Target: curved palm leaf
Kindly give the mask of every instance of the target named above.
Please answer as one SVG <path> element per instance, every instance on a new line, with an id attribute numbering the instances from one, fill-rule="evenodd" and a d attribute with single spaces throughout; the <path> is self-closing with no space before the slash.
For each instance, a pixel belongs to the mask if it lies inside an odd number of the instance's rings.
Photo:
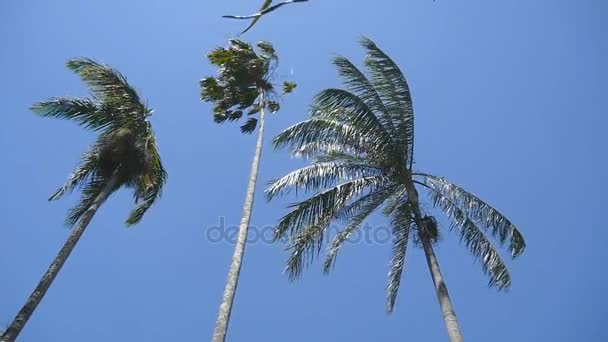
<path id="1" fill-rule="evenodd" d="M 375 191 L 363 196 L 340 211 L 336 216 L 342 216 L 343 219 L 349 219 L 349 224 L 341 231 L 336 235 L 329 246 L 323 268 L 326 275 L 335 265 L 337 254 L 344 243 L 361 225 L 374 211 L 378 209 L 391 194 L 394 190 L 396 186 L 389 187 Z"/>
<path id="2" fill-rule="evenodd" d="M 101 131 L 105 130 L 114 123 L 110 114 L 104 112 L 101 104 L 98 100 L 91 98 L 55 98 L 49 100 L 36 103 L 31 108 L 32 111 L 44 117 L 67 119 L 74 121 L 85 128 L 95 131 Z"/>
<path id="3" fill-rule="evenodd" d="M 326 188 L 334 184 L 340 180 L 353 180 L 359 178 L 379 175 L 380 171 L 369 166 L 370 165 L 356 163 L 333 161 L 328 162 L 319 162 L 292 172 L 285 176 L 272 182 L 270 186 L 265 191 L 266 196 L 269 201 L 277 195 L 284 195 L 293 189 L 297 192 L 298 189 L 304 189 L 305 192 L 322 188 Z"/>
<path id="4" fill-rule="evenodd" d="M 150 112 L 142 102 L 135 89 L 128 83 L 126 78 L 119 72 L 109 66 L 97 62 L 88 58 L 72 59 L 67 62 L 67 67 L 76 72 L 108 110 L 110 116 L 115 116 L 119 120 L 128 120 L 143 123 L 146 117 Z"/>
<path id="5" fill-rule="evenodd" d="M 291 205 L 292 210 L 280 220 L 275 230 L 275 239 L 277 240 L 285 236 L 286 233 L 295 234 L 309 227 L 319 225 L 328 219 L 332 219 L 347 203 L 347 202 L 367 189 L 381 186 L 386 182 L 386 178 L 381 176 L 373 176 L 371 177 L 366 177 L 340 184 L 332 188 L 319 193 L 304 201 Z"/>
<path id="6" fill-rule="evenodd" d="M 525 242 L 523 236 L 511 222 L 497 210 L 474 195 L 455 185 L 443 178 L 425 174 L 417 174 L 423 177 L 423 182 L 434 192 L 440 194 L 445 197 L 456 206 L 462 210 L 467 217 L 487 228 L 491 233 L 493 237 L 498 239 L 502 246 L 508 240 L 510 241 L 509 248 L 512 256 L 516 257 L 522 254 L 525 249 Z"/>
<path id="7" fill-rule="evenodd" d="M 376 115 L 382 123 L 384 129 L 391 134 L 394 139 L 397 135 L 391 116 L 377 91 L 364 74 L 351 62 L 345 57 L 339 56 L 334 59 L 333 63 L 338 69 L 339 74 L 347 88 L 358 96 Z"/>
<path id="8" fill-rule="evenodd" d="M 371 76 L 372 83 L 379 94 L 387 110 L 391 115 L 396 132 L 397 143 L 406 157 L 405 159 L 410 171 L 413 163 L 414 133 L 414 120 L 412 99 L 409 87 L 406 80 L 397 64 L 377 46 L 374 42 L 367 38 L 362 38 L 361 43 L 368 53 L 365 62 Z"/>
<path id="9" fill-rule="evenodd" d="M 151 134 L 147 141 L 148 166 L 142 174 L 138 175 L 135 185 L 134 195 L 137 206 L 130 214 L 126 222 L 128 226 L 136 224 L 140 221 L 145 213 L 161 195 L 163 187 L 167 179 L 167 174 L 162 164 L 154 136 Z"/>
<path id="10" fill-rule="evenodd" d="M 392 217 L 391 223 L 393 235 L 393 256 L 390 263 L 390 267 L 388 276 L 387 293 L 387 300 L 386 307 L 388 313 L 393 312 L 402 277 L 403 269 L 405 265 L 405 260 L 410 232 L 410 227 L 412 226 L 413 222 L 411 210 L 408 204 L 404 203 L 395 209 L 395 213 Z"/>
<path id="11" fill-rule="evenodd" d="M 499 290 L 506 289 L 511 286 L 511 277 L 505 264 L 496 250 L 481 231 L 472 220 L 467 217 L 466 213 L 446 197 L 435 191 L 431 191 L 431 196 L 434 205 L 442 210 L 452 221 L 452 229 L 456 230 L 460 237 L 461 241 L 468 247 L 471 254 L 481 262 L 483 272 L 489 277 L 489 286 L 495 287 Z"/>

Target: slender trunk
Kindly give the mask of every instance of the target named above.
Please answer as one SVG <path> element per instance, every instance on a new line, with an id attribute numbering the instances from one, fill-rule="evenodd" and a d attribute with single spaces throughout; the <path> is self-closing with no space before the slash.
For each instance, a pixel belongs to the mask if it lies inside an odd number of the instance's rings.
<path id="1" fill-rule="evenodd" d="M 463 342 L 463 338 L 456 316 L 455 311 L 451 302 L 447 287 L 443 279 L 437 259 L 433 249 L 432 244 L 424 228 L 424 221 L 419 206 L 418 195 L 413 182 L 406 182 L 406 187 L 408 194 L 408 198 L 414 210 L 415 222 L 419 229 L 419 235 L 424 251 L 435 288 L 450 342 Z"/>
<path id="2" fill-rule="evenodd" d="M 243 210 L 243 214 L 240 222 L 237 241 L 235 246 L 233 255 L 218 315 L 212 341 L 215 342 L 223 342 L 225 340 L 233 303 L 238 283 L 240 271 L 245 250 L 249 225 L 254 199 L 255 189 L 262 149 L 264 128 L 264 98 L 262 94 L 260 104 L 262 102 L 259 120 L 259 128 L 257 141 L 246 194 Z"/>
<path id="3" fill-rule="evenodd" d="M 462 342 L 463 338 L 456 316 L 453 306 L 451 302 L 447 287 L 443 279 L 436 256 L 434 252 L 431 244 L 428 238 L 422 238 L 422 243 L 427 261 L 432 277 L 440 306 L 447 330 L 450 342 Z"/>
<path id="4" fill-rule="evenodd" d="M 65 243 L 52 263 L 49 267 L 21 310 L 18 313 L 8 328 L 0 338 L 0 342 L 14 342 L 28 321 L 50 287 L 90 222 L 102 203 L 106 200 L 118 183 L 118 178 L 116 172 L 110 179 L 92 203 L 90 207 L 84 212 L 77 225 L 73 230 Z"/>

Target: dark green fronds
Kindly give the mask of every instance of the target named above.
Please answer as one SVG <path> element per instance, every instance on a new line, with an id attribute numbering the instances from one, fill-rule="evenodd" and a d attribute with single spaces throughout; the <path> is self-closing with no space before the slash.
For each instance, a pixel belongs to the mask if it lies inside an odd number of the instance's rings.
<path id="1" fill-rule="evenodd" d="M 440 194 L 446 198 L 463 212 L 468 218 L 484 227 L 503 245 L 509 240 L 509 249 L 513 258 L 522 254 L 525 248 L 525 242 L 523 236 L 517 229 L 508 219 L 495 209 L 474 195 L 455 185 L 443 178 L 425 174 L 417 174 L 423 177 L 424 184 L 428 186 L 434 192 Z"/>
<path id="2" fill-rule="evenodd" d="M 90 176 L 94 177 L 96 170 L 99 165 L 99 149 L 97 145 L 94 145 L 90 150 L 81 157 L 81 161 L 77 168 L 73 172 L 66 183 L 53 194 L 48 201 L 57 200 L 65 194 L 70 192 L 79 185 L 86 184 Z"/>
<path id="3" fill-rule="evenodd" d="M 140 121 L 144 119 L 150 112 L 143 104 L 135 89 L 129 85 L 126 78 L 117 70 L 88 58 L 72 59 L 67 62 L 67 67 L 77 73 L 81 78 L 91 89 L 95 96 L 106 106 L 113 111 L 113 115 L 117 116 L 120 119 L 132 119 Z"/>
<path id="4" fill-rule="evenodd" d="M 129 226 L 136 224 L 140 221 L 146 212 L 162 194 L 162 190 L 167 180 L 167 174 L 162 164 L 154 136 L 151 133 L 146 142 L 146 147 L 147 163 L 146 167 L 140 175 L 138 175 L 135 185 L 135 190 L 134 195 L 137 207 L 130 213 L 126 223 Z"/>
<path id="5" fill-rule="evenodd" d="M 496 250 L 473 221 L 467 217 L 467 213 L 461 209 L 447 197 L 435 191 L 431 191 L 430 194 L 434 205 L 442 210 L 452 221 L 452 229 L 458 233 L 462 242 L 467 246 L 470 252 L 475 258 L 481 262 L 483 272 L 489 277 L 489 286 L 495 287 L 499 290 L 509 288 L 511 284 L 511 279 L 507 268 Z"/>
<path id="6" fill-rule="evenodd" d="M 372 192 L 363 196 L 340 211 L 336 216 L 343 216 L 343 219 L 348 219 L 349 223 L 345 228 L 336 235 L 329 246 L 323 268 L 325 274 L 329 273 L 331 268 L 335 266 L 337 255 L 342 246 L 348 239 L 374 211 L 380 207 L 395 188 L 395 186 Z"/>
<path id="7" fill-rule="evenodd" d="M 375 90 L 379 93 L 387 111 L 391 114 L 392 120 L 396 131 L 397 143 L 405 154 L 406 158 L 406 164 L 411 171 L 413 160 L 414 136 L 414 120 L 412 99 L 409 87 L 403 74 L 397 64 L 377 46 L 374 42 L 367 38 L 363 38 L 361 41 L 362 46 L 367 50 L 367 56 L 365 62 L 371 76 L 371 81 Z"/>
<path id="8" fill-rule="evenodd" d="M 247 122 L 240 127 L 242 133 L 251 134 L 255 129 L 257 125 L 258 120 L 255 118 L 250 118 L 246 121 Z"/>
<path id="9" fill-rule="evenodd" d="M 133 211 L 127 221 L 128 226 L 137 223 L 159 195 L 166 178 L 166 173 L 162 166 L 151 127 L 148 118 L 152 111 L 147 109 L 134 89 L 128 83 L 124 76 L 109 66 L 98 63 L 90 58 L 68 60 L 67 66 L 79 75 L 90 88 L 95 97 L 82 99 L 74 98 L 56 98 L 38 103 L 31 107 L 33 111 L 43 116 L 73 120 L 82 126 L 99 132 L 99 136 L 88 152 L 82 155 L 80 162 L 65 184 L 52 195 L 49 200 L 55 200 L 76 188 L 81 186 L 81 199 L 69 212 L 65 222 L 70 227 L 74 226 L 88 209 L 106 185 L 115 184 L 111 192 L 115 191 L 121 187 L 133 188 L 137 206 Z"/>
<path id="10" fill-rule="evenodd" d="M 394 307 L 400 284 L 405 263 L 406 254 L 410 232 L 410 228 L 413 222 L 411 210 L 408 204 L 406 203 L 397 207 L 394 214 L 392 216 L 391 222 L 393 237 L 393 256 L 390 262 L 390 267 L 388 276 L 387 291 L 387 298 L 386 309 L 389 313 L 393 312 Z"/>
<path id="11" fill-rule="evenodd" d="M 32 111 L 44 117 L 58 118 L 72 120 L 84 127 L 96 131 L 104 130 L 113 124 L 112 114 L 104 112 L 101 105 L 98 100 L 87 98 L 56 98 L 45 101 L 39 102 L 31 107 Z"/>
<path id="12" fill-rule="evenodd" d="M 379 170 L 373 168 L 368 165 L 343 162 L 321 162 L 296 170 L 281 178 L 273 182 L 265 191 L 267 199 L 270 200 L 277 195 L 283 195 L 294 189 L 297 193 L 298 189 L 302 189 L 306 192 L 329 187 L 340 181 L 346 181 L 364 177 L 375 176 L 379 174 Z"/>
<path id="13" fill-rule="evenodd" d="M 279 110 L 278 96 L 275 91 L 271 79 L 278 63 L 276 52 L 271 43 L 262 41 L 257 43 L 258 53 L 249 43 L 236 39 L 231 39 L 227 48 L 220 47 L 215 49 L 207 55 L 209 62 L 218 67 L 218 77 L 209 76 L 201 80 L 201 100 L 213 103 L 214 122 L 235 121 L 241 119 L 246 111 L 248 116 L 259 113 L 261 108 L 267 108 L 273 113 Z M 241 127 L 242 133 L 251 133 L 256 129 L 255 119 L 250 118 Z M 295 90 L 295 83 L 285 82 L 290 91 Z"/>
<path id="14" fill-rule="evenodd" d="M 289 94 L 293 92 L 296 89 L 297 85 L 296 83 L 288 81 L 284 81 L 283 86 L 283 94 Z"/>
<path id="15" fill-rule="evenodd" d="M 80 201 L 72 208 L 71 208 L 65 221 L 65 225 L 71 228 L 79 221 L 82 216 L 89 208 L 95 199 L 99 194 L 102 190 L 108 179 L 100 176 L 97 176 L 88 181 L 83 187 L 81 193 L 82 193 Z"/>

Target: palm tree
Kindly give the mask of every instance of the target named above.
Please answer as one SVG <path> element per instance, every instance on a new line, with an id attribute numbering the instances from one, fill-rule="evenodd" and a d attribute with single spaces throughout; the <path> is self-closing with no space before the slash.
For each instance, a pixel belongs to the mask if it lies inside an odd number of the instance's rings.
<path id="1" fill-rule="evenodd" d="M 268 200 L 292 190 L 314 193 L 311 197 L 291 206 L 291 211 L 280 220 L 275 230 L 275 239 L 290 237 L 291 254 L 287 262 L 286 271 L 292 280 L 299 277 L 304 267 L 319 253 L 331 222 L 335 220 L 347 221 L 347 226 L 334 237 L 328 248 L 324 268 L 325 274 L 334 266 L 337 254 L 344 243 L 371 213 L 383 207 L 383 212 L 390 220 L 393 238 L 393 255 L 388 276 L 387 297 L 387 312 L 393 311 L 400 283 L 409 242 L 423 248 L 451 342 L 462 341 L 462 336 L 433 247 L 439 234 L 436 220 L 420 207 L 419 190 L 426 192 L 432 201 L 452 222 L 451 226 L 474 257 L 480 261 L 483 270 L 489 278 L 489 285 L 501 289 L 510 288 L 511 280 L 507 267 L 486 235 L 505 245 L 514 258 L 524 252 L 525 244 L 523 237 L 513 224 L 495 209 L 472 194 L 443 178 L 413 170 L 414 120 L 411 94 L 405 78 L 396 64 L 368 38 L 360 42 L 367 52 L 365 63 L 369 76 L 362 72 L 345 57 L 337 57 L 334 61 L 347 89 L 326 89 L 316 96 L 310 118 L 285 129 L 273 140 L 275 148 L 288 148 L 294 156 L 312 160 L 312 164 L 290 173 L 272 183 L 266 190 Z"/>
<path id="2" fill-rule="evenodd" d="M 31 109 L 40 116 L 72 120 L 85 128 L 99 133 L 97 140 L 81 158 L 80 163 L 64 185 L 48 199 L 55 200 L 76 188 L 80 188 L 82 195 L 80 200 L 70 211 L 65 221 L 66 225 L 73 229 L 68 239 L 26 302 L 0 340 L 4 342 L 11 342 L 15 340 L 41 301 L 100 206 L 112 193 L 122 187 L 133 189 L 136 206 L 126 221 L 126 225 L 133 225 L 139 222 L 145 213 L 160 195 L 167 176 L 161 162 L 154 135 L 148 118 L 152 111 L 143 104 L 137 93 L 128 83 L 125 77 L 114 69 L 90 59 L 74 59 L 67 62 L 67 67 L 79 75 L 91 90 L 93 96 L 86 98 L 55 98 L 35 104 Z"/>
<path id="3" fill-rule="evenodd" d="M 258 42 L 257 47 L 261 50 L 259 54 L 255 52 L 251 45 L 243 41 L 234 39 L 229 41 L 229 48 L 217 48 L 207 55 L 211 63 L 219 68 L 219 74 L 218 78 L 208 77 L 201 81 L 201 98 L 214 104 L 213 112 L 215 123 L 240 120 L 246 111 L 248 118 L 241 128 L 241 132 L 251 134 L 259 126 L 258 135 L 245 198 L 242 217 L 239 226 L 238 235 L 213 336 L 213 341 L 218 342 L 224 341 L 226 334 L 243 259 L 254 199 L 255 189 L 262 149 L 265 118 L 265 108 L 274 113 L 279 110 L 278 96 L 271 81 L 272 75 L 278 64 L 278 58 L 272 45 L 267 42 Z M 295 88 L 295 83 L 285 81 L 283 85 L 283 94 L 292 92 Z M 252 117 L 259 113 L 259 119 Z"/>

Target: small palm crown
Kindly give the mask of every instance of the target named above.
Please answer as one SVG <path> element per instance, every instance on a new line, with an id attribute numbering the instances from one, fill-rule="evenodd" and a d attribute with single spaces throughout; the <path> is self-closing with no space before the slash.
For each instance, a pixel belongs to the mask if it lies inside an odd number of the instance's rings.
<path id="1" fill-rule="evenodd" d="M 76 188 L 82 188 L 82 198 L 71 210 L 65 222 L 69 226 L 74 226 L 112 176 L 119 177 L 114 191 L 123 186 L 133 189 L 136 206 L 127 219 L 126 224 L 131 225 L 138 223 L 146 212 L 160 195 L 167 176 L 162 164 L 151 125 L 147 118 L 153 112 L 142 103 L 136 91 L 131 87 L 124 76 L 110 67 L 88 58 L 68 60 L 67 67 L 79 75 L 91 90 L 92 96 L 85 98 L 55 98 L 35 104 L 31 109 L 41 116 L 72 120 L 85 128 L 99 133 L 97 140 L 81 158 L 80 162 L 65 184 L 51 196 L 49 200 L 55 200 Z"/>
<path id="2" fill-rule="evenodd" d="M 513 257 L 519 256 L 526 246 L 523 237 L 513 224 L 495 209 L 475 196 L 443 178 L 413 171 L 414 125 L 413 105 L 409 87 L 404 76 L 397 65 L 368 38 L 361 42 L 367 53 L 365 64 L 369 75 L 362 72 L 345 57 L 336 57 L 334 62 L 347 89 L 326 89 L 316 96 L 310 118 L 284 130 L 274 140 L 275 148 L 288 148 L 294 156 L 312 160 L 312 164 L 290 173 L 270 184 L 266 191 L 268 200 L 294 190 L 313 194 L 309 199 L 290 205 L 291 211 L 280 220 L 275 230 L 275 239 L 291 237 L 291 253 L 286 269 L 291 278 L 299 277 L 303 269 L 320 251 L 330 223 L 336 220 L 347 221 L 346 227 L 334 237 L 328 248 L 324 269 L 328 273 L 335 263 L 339 249 L 372 213 L 383 207 L 383 213 L 389 218 L 393 234 L 393 257 L 391 261 L 387 291 L 387 310 L 392 312 L 404 265 L 406 250 L 410 237 L 415 245 L 422 237 L 434 243 L 440 235 L 434 218 L 423 214 L 418 201 L 418 189 L 423 190 L 437 207 L 452 221 L 451 230 L 455 231 L 474 257 L 479 260 L 491 286 L 501 289 L 511 287 L 511 278 L 505 264 L 486 235 L 498 241 L 499 246 L 506 246 Z"/>
<path id="3" fill-rule="evenodd" d="M 255 130 L 258 120 L 252 116 L 260 112 L 261 108 L 268 108 L 272 113 L 276 113 L 280 108 L 277 95 L 271 80 L 278 63 L 278 59 L 272 43 L 262 41 L 256 44 L 260 52 L 256 53 L 251 45 L 238 39 L 231 39 L 228 48 L 217 48 L 208 54 L 208 59 L 211 63 L 219 68 L 219 74 L 217 78 L 207 77 L 201 80 L 201 99 L 214 103 L 213 113 L 215 122 L 220 123 L 227 121 L 236 121 L 242 118 L 245 112 L 249 118 L 241 127 L 242 133 L 251 133 Z M 285 81 L 283 85 L 283 94 L 291 93 L 295 89 L 296 83 Z"/>

